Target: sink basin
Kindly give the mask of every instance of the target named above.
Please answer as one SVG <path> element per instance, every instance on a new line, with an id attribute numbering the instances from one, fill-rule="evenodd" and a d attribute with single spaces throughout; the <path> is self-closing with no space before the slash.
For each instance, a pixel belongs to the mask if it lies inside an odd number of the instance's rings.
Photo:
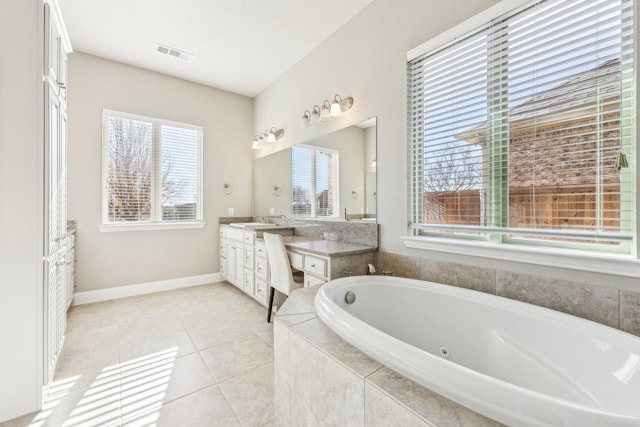
<path id="1" fill-rule="evenodd" d="M 229 225 L 233 227 L 244 228 L 271 228 L 278 227 L 274 224 L 271 224 L 255 222 L 249 222 L 245 223 L 230 223 Z"/>

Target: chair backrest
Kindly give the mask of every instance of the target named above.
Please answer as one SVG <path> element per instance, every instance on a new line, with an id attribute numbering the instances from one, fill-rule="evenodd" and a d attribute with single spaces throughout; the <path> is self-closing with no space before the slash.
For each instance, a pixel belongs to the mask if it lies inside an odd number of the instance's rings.
<path id="1" fill-rule="evenodd" d="M 268 233 L 263 233 L 270 267 L 270 282 L 271 286 L 286 295 L 289 295 L 291 291 L 297 287 L 293 279 L 290 263 L 281 235 Z"/>

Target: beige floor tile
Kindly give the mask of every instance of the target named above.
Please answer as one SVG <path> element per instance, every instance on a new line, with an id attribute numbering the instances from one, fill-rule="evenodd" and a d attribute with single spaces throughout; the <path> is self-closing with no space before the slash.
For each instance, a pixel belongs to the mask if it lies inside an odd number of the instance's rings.
<path id="1" fill-rule="evenodd" d="M 90 350 L 78 350 L 68 347 L 63 347 L 63 351 L 57 365 L 54 377 L 54 382 L 69 381 L 73 381 L 73 388 L 84 387 L 107 375 L 114 376 L 118 375 L 117 368 L 119 364 L 118 349 L 117 345 L 109 345 L 111 346 L 91 348 Z"/>
<path id="2" fill-rule="evenodd" d="M 166 352 L 155 357 L 142 358 L 122 366 L 122 378 L 121 382 L 122 396 L 121 406 L 123 415 L 143 412 L 210 386 L 214 384 L 213 379 L 205 364 L 197 353 L 175 358 L 175 353 Z"/>
<path id="3" fill-rule="evenodd" d="M 262 426 L 274 419 L 274 395 L 273 376 L 274 368 L 273 363 L 270 363 L 246 372 L 223 382 L 219 384 L 220 388 L 224 394 L 243 426 Z"/>
<path id="4" fill-rule="evenodd" d="M 246 326 L 233 321 L 222 323 L 209 323 L 191 328 L 186 329 L 192 339 L 198 350 L 205 349 L 212 346 L 235 340 L 245 339 L 256 335 Z"/>
<path id="5" fill-rule="evenodd" d="M 6 427 L 82 427 L 122 425 L 133 426 L 239 426 L 241 419 L 244 425 L 267 426 L 273 418 L 273 325 L 265 322 L 265 308 L 227 282 L 73 307 L 69 310 L 67 337 L 43 411 L 13 420 Z M 217 378 L 224 382 L 225 394 L 215 383 Z"/>
<path id="6" fill-rule="evenodd" d="M 268 345 L 273 346 L 273 341 L 274 337 L 273 332 L 273 323 L 266 323 L 266 322 L 258 327 L 253 328 L 253 330 L 256 334 L 258 336 L 264 340 Z"/>
<path id="7" fill-rule="evenodd" d="M 43 405 L 43 410 L 33 419 L 31 423 L 26 425 L 42 427 L 89 427 L 116 426 L 120 425 L 120 389 L 117 381 L 100 381 L 99 379 L 87 387 L 63 391 L 48 396 Z"/>
<path id="8" fill-rule="evenodd" d="M 148 333 L 130 334 L 120 337 L 119 344 L 119 352 L 120 362 L 124 362 L 141 357 L 163 351 L 176 351 L 178 357 L 195 352 L 196 348 L 188 334 L 183 328 L 174 332 L 163 334 Z"/>
<path id="9" fill-rule="evenodd" d="M 146 426 L 171 427 L 179 426 L 226 427 L 238 427 L 240 423 L 218 387 L 212 386 L 171 402 L 163 406 L 135 413 L 122 415 L 123 426 L 132 427 Z"/>
<path id="10" fill-rule="evenodd" d="M 220 382 L 260 366 L 273 362 L 273 347 L 264 342 L 261 338 L 256 335 L 252 335 L 245 339 L 240 339 L 213 346 L 201 351 L 200 354 L 216 380 Z"/>

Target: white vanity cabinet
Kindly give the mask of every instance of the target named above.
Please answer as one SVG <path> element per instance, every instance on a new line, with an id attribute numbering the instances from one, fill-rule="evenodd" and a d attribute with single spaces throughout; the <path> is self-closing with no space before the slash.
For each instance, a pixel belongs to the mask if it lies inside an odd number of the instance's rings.
<path id="1" fill-rule="evenodd" d="M 221 237 L 224 233 L 224 245 L 223 250 L 225 259 L 220 261 L 224 263 L 224 277 L 231 283 L 243 289 L 244 283 L 244 260 L 243 256 L 244 242 L 244 238 L 243 231 L 227 227 L 221 228 Z"/>
<path id="2" fill-rule="evenodd" d="M 263 243 L 258 242 L 256 250 L 256 232 L 245 230 L 225 225 L 220 225 L 220 272 L 226 280 L 266 306 L 267 302 L 267 296 L 268 265 L 266 259 L 266 249 Z"/>
<path id="3" fill-rule="evenodd" d="M 333 279 L 350 275 L 364 274 L 367 264 L 372 263 L 376 248 L 333 241 L 316 240 L 292 235 L 293 228 L 281 229 L 274 231 L 282 233 L 290 263 L 293 268 L 304 272 L 304 287 L 321 284 Z M 245 292 L 263 305 L 268 306 L 269 286 L 269 261 L 262 233 L 269 230 L 249 230 L 227 225 L 220 225 L 220 271 L 226 280 Z"/>
<path id="4" fill-rule="evenodd" d="M 265 243 L 262 241 L 256 241 L 254 247 L 254 262 L 255 284 L 255 289 L 254 296 L 261 304 L 268 305 L 268 295 L 269 291 L 268 287 L 269 279 L 269 267 Z"/>

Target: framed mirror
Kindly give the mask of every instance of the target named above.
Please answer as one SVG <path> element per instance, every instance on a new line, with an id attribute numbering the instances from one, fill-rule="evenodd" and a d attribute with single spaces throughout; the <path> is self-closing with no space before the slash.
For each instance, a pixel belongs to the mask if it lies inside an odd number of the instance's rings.
<path id="1" fill-rule="evenodd" d="M 254 216 L 279 216 L 320 219 L 376 221 L 376 178 L 377 138 L 376 118 L 374 117 L 352 126 L 344 128 L 255 160 L 254 165 Z"/>

